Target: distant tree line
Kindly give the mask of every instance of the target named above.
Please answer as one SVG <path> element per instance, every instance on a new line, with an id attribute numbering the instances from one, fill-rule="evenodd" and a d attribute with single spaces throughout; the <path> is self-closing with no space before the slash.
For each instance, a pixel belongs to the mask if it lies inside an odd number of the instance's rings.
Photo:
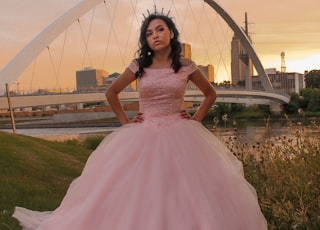
<path id="1" fill-rule="evenodd" d="M 284 113 L 292 115 L 302 113 L 305 115 L 309 115 L 311 116 L 318 115 L 320 111 L 320 70 L 312 70 L 306 74 L 304 79 L 305 81 L 306 87 L 302 89 L 299 93 L 291 93 L 291 98 L 289 103 L 284 105 Z M 247 106 L 243 104 L 229 103 L 216 103 L 213 112 L 212 110 L 206 118 L 210 120 L 214 117 L 221 118 L 224 114 L 228 114 L 230 118 L 259 118 L 268 116 L 272 114 L 270 110 L 269 106 L 265 105 Z M 212 84 L 216 87 L 222 87 L 226 88 L 235 87 L 235 85 L 232 85 L 230 81 L 225 81 L 218 84 Z M 240 87 L 244 87 L 245 83 L 244 81 L 240 81 L 236 86 Z"/>
<path id="2" fill-rule="evenodd" d="M 304 112 L 320 112 L 320 70 L 312 70 L 305 75 L 305 79 L 306 88 L 302 89 L 299 94 L 295 93 L 291 93 L 291 98 L 289 104 L 285 105 L 285 112 L 289 114 L 299 113 Z"/>

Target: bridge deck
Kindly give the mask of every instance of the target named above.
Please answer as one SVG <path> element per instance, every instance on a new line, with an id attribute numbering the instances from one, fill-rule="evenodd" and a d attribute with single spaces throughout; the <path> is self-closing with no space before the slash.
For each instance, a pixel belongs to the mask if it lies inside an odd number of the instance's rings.
<path id="1" fill-rule="evenodd" d="M 105 97 L 104 93 L 74 93 L 70 94 L 61 94 L 39 95 L 35 96 L 33 95 L 15 96 L 11 97 L 12 104 L 13 108 L 21 108 L 42 106 L 51 105 L 57 105 L 79 103 L 83 103 L 105 101 Z M 268 104 L 273 103 L 284 104 L 289 102 L 290 97 L 285 95 L 264 91 L 232 90 L 225 90 L 217 89 L 217 102 L 239 103 L 260 104 Z M 199 102 L 203 100 L 203 94 L 198 90 L 187 90 L 185 96 L 185 101 L 190 101 Z M 120 100 L 127 101 L 138 101 L 138 92 L 122 92 L 119 96 Z M 0 109 L 8 109 L 8 102 L 6 97 L 0 97 Z"/>

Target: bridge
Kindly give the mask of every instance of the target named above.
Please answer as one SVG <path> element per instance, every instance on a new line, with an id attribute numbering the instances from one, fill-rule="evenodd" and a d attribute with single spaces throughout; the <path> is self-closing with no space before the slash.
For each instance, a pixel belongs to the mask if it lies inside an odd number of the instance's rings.
<path id="1" fill-rule="evenodd" d="M 212 0 L 199 1 L 200 7 L 199 9 L 206 10 L 208 7 L 220 16 L 233 32 L 240 40 L 247 54 L 251 59 L 261 81 L 264 91 L 257 91 L 251 90 L 249 81 L 246 80 L 247 85 L 246 90 L 231 90 L 217 89 L 218 98 L 217 102 L 239 103 L 252 104 L 265 104 L 270 105 L 274 108 L 282 104 L 290 102 L 288 96 L 275 93 L 268 77 L 249 39 L 243 30 L 221 6 Z M 42 31 L 11 60 L 0 73 L 0 93 L 6 83 L 12 85 L 32 62 L 36 59 L 43 50 L 48 49 L 50 44 L 71 25 L 77 21 L 79 22 L 79 18 L 98 5 L 104 3 L 106 10 L 109 6 L 106 1 L 98 0 L 82 0 L 69 10 L 59 17 Z M 12 97 L 12 103 L 14 108 L 22 108 L 45 105 L 67 104 L 74 103 L 82 103 L 96 101 L 105 101 L 104 93 L 74 94 L 57 94 L 34 96 L 18 96 Z M 200 101 L 202 98 L 200 91 L 187 91 L 185 98 L 188 101 Z M 137 92 L 125 92 L 120 95 L 120 100 L 137 100 L 138 96 Z M 8 109 L 6 98 L 0 97 L 0 109 Z M 211 55 L 208 50 L 211 45 L 212 40 L 204 47 L 206 51 L 205 58 L 211 60 Z M 84 55 L 89 55 L 88 51 L 89 35 L 84 39 L 85 47 Z M 200 37 L 200 40 L 204 40 L 204 36 L 201 36 L 199 29 L 203 22 L 199 21 L 195 28 Z M 109 15 L 110 33 L 116 31 Z M 54 69 L 56 81 L 58 81 L 60 69 Z M 132 1 L 131 6 L 135 15 L 138 8 Z M 189 11 L 190 16 L 194 13 L 190 4 L 186 7 Z M 180 12 L 172 1 L 173 9 L 177 15 Z M 188 29 L 182 27 L 187 23 L 181 21 L 182 32 Z M 116 40 L 120 53 L 122 53 L 120 49 L 121 45 L 118 44 L 119 40 Z M 208 11 L 202 13 L 209 18 Z M 122 0 L 115 0 L 116 4 Z M 210 20 L 206 20 L 210 27 Z M 214 37 L 212 34 L 206 37 Z M 133 18 L 138 16 L 132 15 Z M 85 37 L 82 32 L 82 37 Z M 219 54 L 220 57 L 224 55 Z"/>
<path id="2" fill-rule="evenodd" d="M 57 94 L 43 95 L 31 96 L 33 95 L 17 96 L 11 97 L 12 107 L 15 108 L 40 107 L 43 106 L 62 105 L 82 103 L 101 102 L 107 101 L 106 100 L 104 93 L 73 93 L 71 94 Z M 217 102 L 233 103 L 252 104 L 263 104 L 270 105 L 274 110 L 278 109 L 275 106 L 284 102 L 288 103 L 289 99 L 287 95 L 273 93 L 267 91 L 263 91 L 226 89 L 217 89 Z M 203 99 L 203 94 L 198 90 L 187 90 L 185 96 L 185 101 L 194 102 L 201 102 Z M 138 101 L 138 91 L 132 92 L 124 92 L 120 93 L 119 97 L 121 101 L 125 102 L 129 102 Z M 8 109 L 7 97 L 0 97 L 0 109 Z"/>

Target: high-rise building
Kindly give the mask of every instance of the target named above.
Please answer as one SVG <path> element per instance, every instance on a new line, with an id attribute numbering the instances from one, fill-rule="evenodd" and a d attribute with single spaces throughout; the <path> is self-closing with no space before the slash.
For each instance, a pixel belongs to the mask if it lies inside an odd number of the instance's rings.
<path id="1" fill-rule="evenodd" d="M 106 89 L 110 86 L 112 82 L 120 76 L 120 73 L 115 72 L 109 75 L 109 76 L 104 78 L 104 82 L 103 84 L 105 89 Z M 124 88 L 123 91 L 133 91 L 137 89 L 136 82 L 137 81 L 133 81 L 132 83 Z"/>
<path id="2" fill-rule="evenodd" d="M 200 65 L 198 65 L 198 67 L 207 78 L 209 82 L 213 83 L 214 81 L 214 69 L 213 65 L 210 64 L 206 66 Z"/>
<path id="3" fill-rule="evenodd" d="M 214 81 L 214 67 L 211 65 L 204 66 L 202 65 L 198 65 L 198 67 L 200 70 L 206 77 L 210 83 L 213 83 Z M 195 86 L 192 81 L 188 81 L 187 85 L 187 89 L 197 89 L 199 88 Z"/>
<path id="4" fill-rule="evenodd" d="M 108 77 L 109 74 L 106 71 L 98 69 L 86 68 L 85 69 L 76 71 L 76 83 L 77 91 L 92 91 L 97 90 L 100 86 L 100 88 L 103 87 L 105 77 Z"/>
<path id="5" fill-rule="evenodd" d="M 186 43 L 181 43 L 181 47 L 182 51 L 181 52 L 182 56 L 186 57 L 187 58 L 191 59 L 191 45 Z"/>
<path id="6" fill-rule="evenodd" d="M 199 68 L 202 72 L 207 78 L 209 82 L 213 83 L 214 81 L 214 69 L 213 65 L 210 64 L 206 66 L 202 65 L 198 65 Z M 191 45 L 186 43 L 181 43 L 182 52 L 181 50 L 181 52 L 182 56 L 187 57 L 185 58 L 191 59 Z M 187 87 L 189 89 L 195 89 L 197 88 L 193 83 L 189 81 Z"/>
<path id="7" fill-rule="evenodd" d="M 247 55 L 241 43 L 240 39 L 235 36 L 234 36 L 231 43 L 231 72 L 232 84 L 236 84 L 240 81 L 242 81 L 246 79 L 248 72 L 247 68 L 249 68 L 249 73 L 251 77 L 253 74 L 253 65 L 251 59 L 247 57 Z"/>
<path id="8" fill-rule="evenodd" d="M 231 42 L 231 76 L 232 84 L 236 84 L 240 81 L 246 80 L 247 77 L 251 77 L 253 74 L 253 66 L 252 61 L 248 56 L 239 38 L 235 35 L 234 35 Z M 251 42 L 248 29 L 247 13 L 245 15 L 245 32 Z M 249 74 L 251 76 L 246 76 Z"/>

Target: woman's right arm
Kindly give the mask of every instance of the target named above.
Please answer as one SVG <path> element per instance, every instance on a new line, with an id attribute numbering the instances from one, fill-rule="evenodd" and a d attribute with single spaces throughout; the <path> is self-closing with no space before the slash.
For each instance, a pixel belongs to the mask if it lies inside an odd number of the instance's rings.
<path id="1" fill-rule="evenodd" d="M 133 72 L 128 68 L 116 79 L 112 83 L 107 89 L 105 93 L 107 99 L 113 111 L 117 117 L 121 125 L 127 124 L 129 122 L 129 118 L 128 117 L 124 111 L 123 107 L 120 102 L 118 95 L 123 89 L 135 80 L 136 80 L 136 78 Z"/>

